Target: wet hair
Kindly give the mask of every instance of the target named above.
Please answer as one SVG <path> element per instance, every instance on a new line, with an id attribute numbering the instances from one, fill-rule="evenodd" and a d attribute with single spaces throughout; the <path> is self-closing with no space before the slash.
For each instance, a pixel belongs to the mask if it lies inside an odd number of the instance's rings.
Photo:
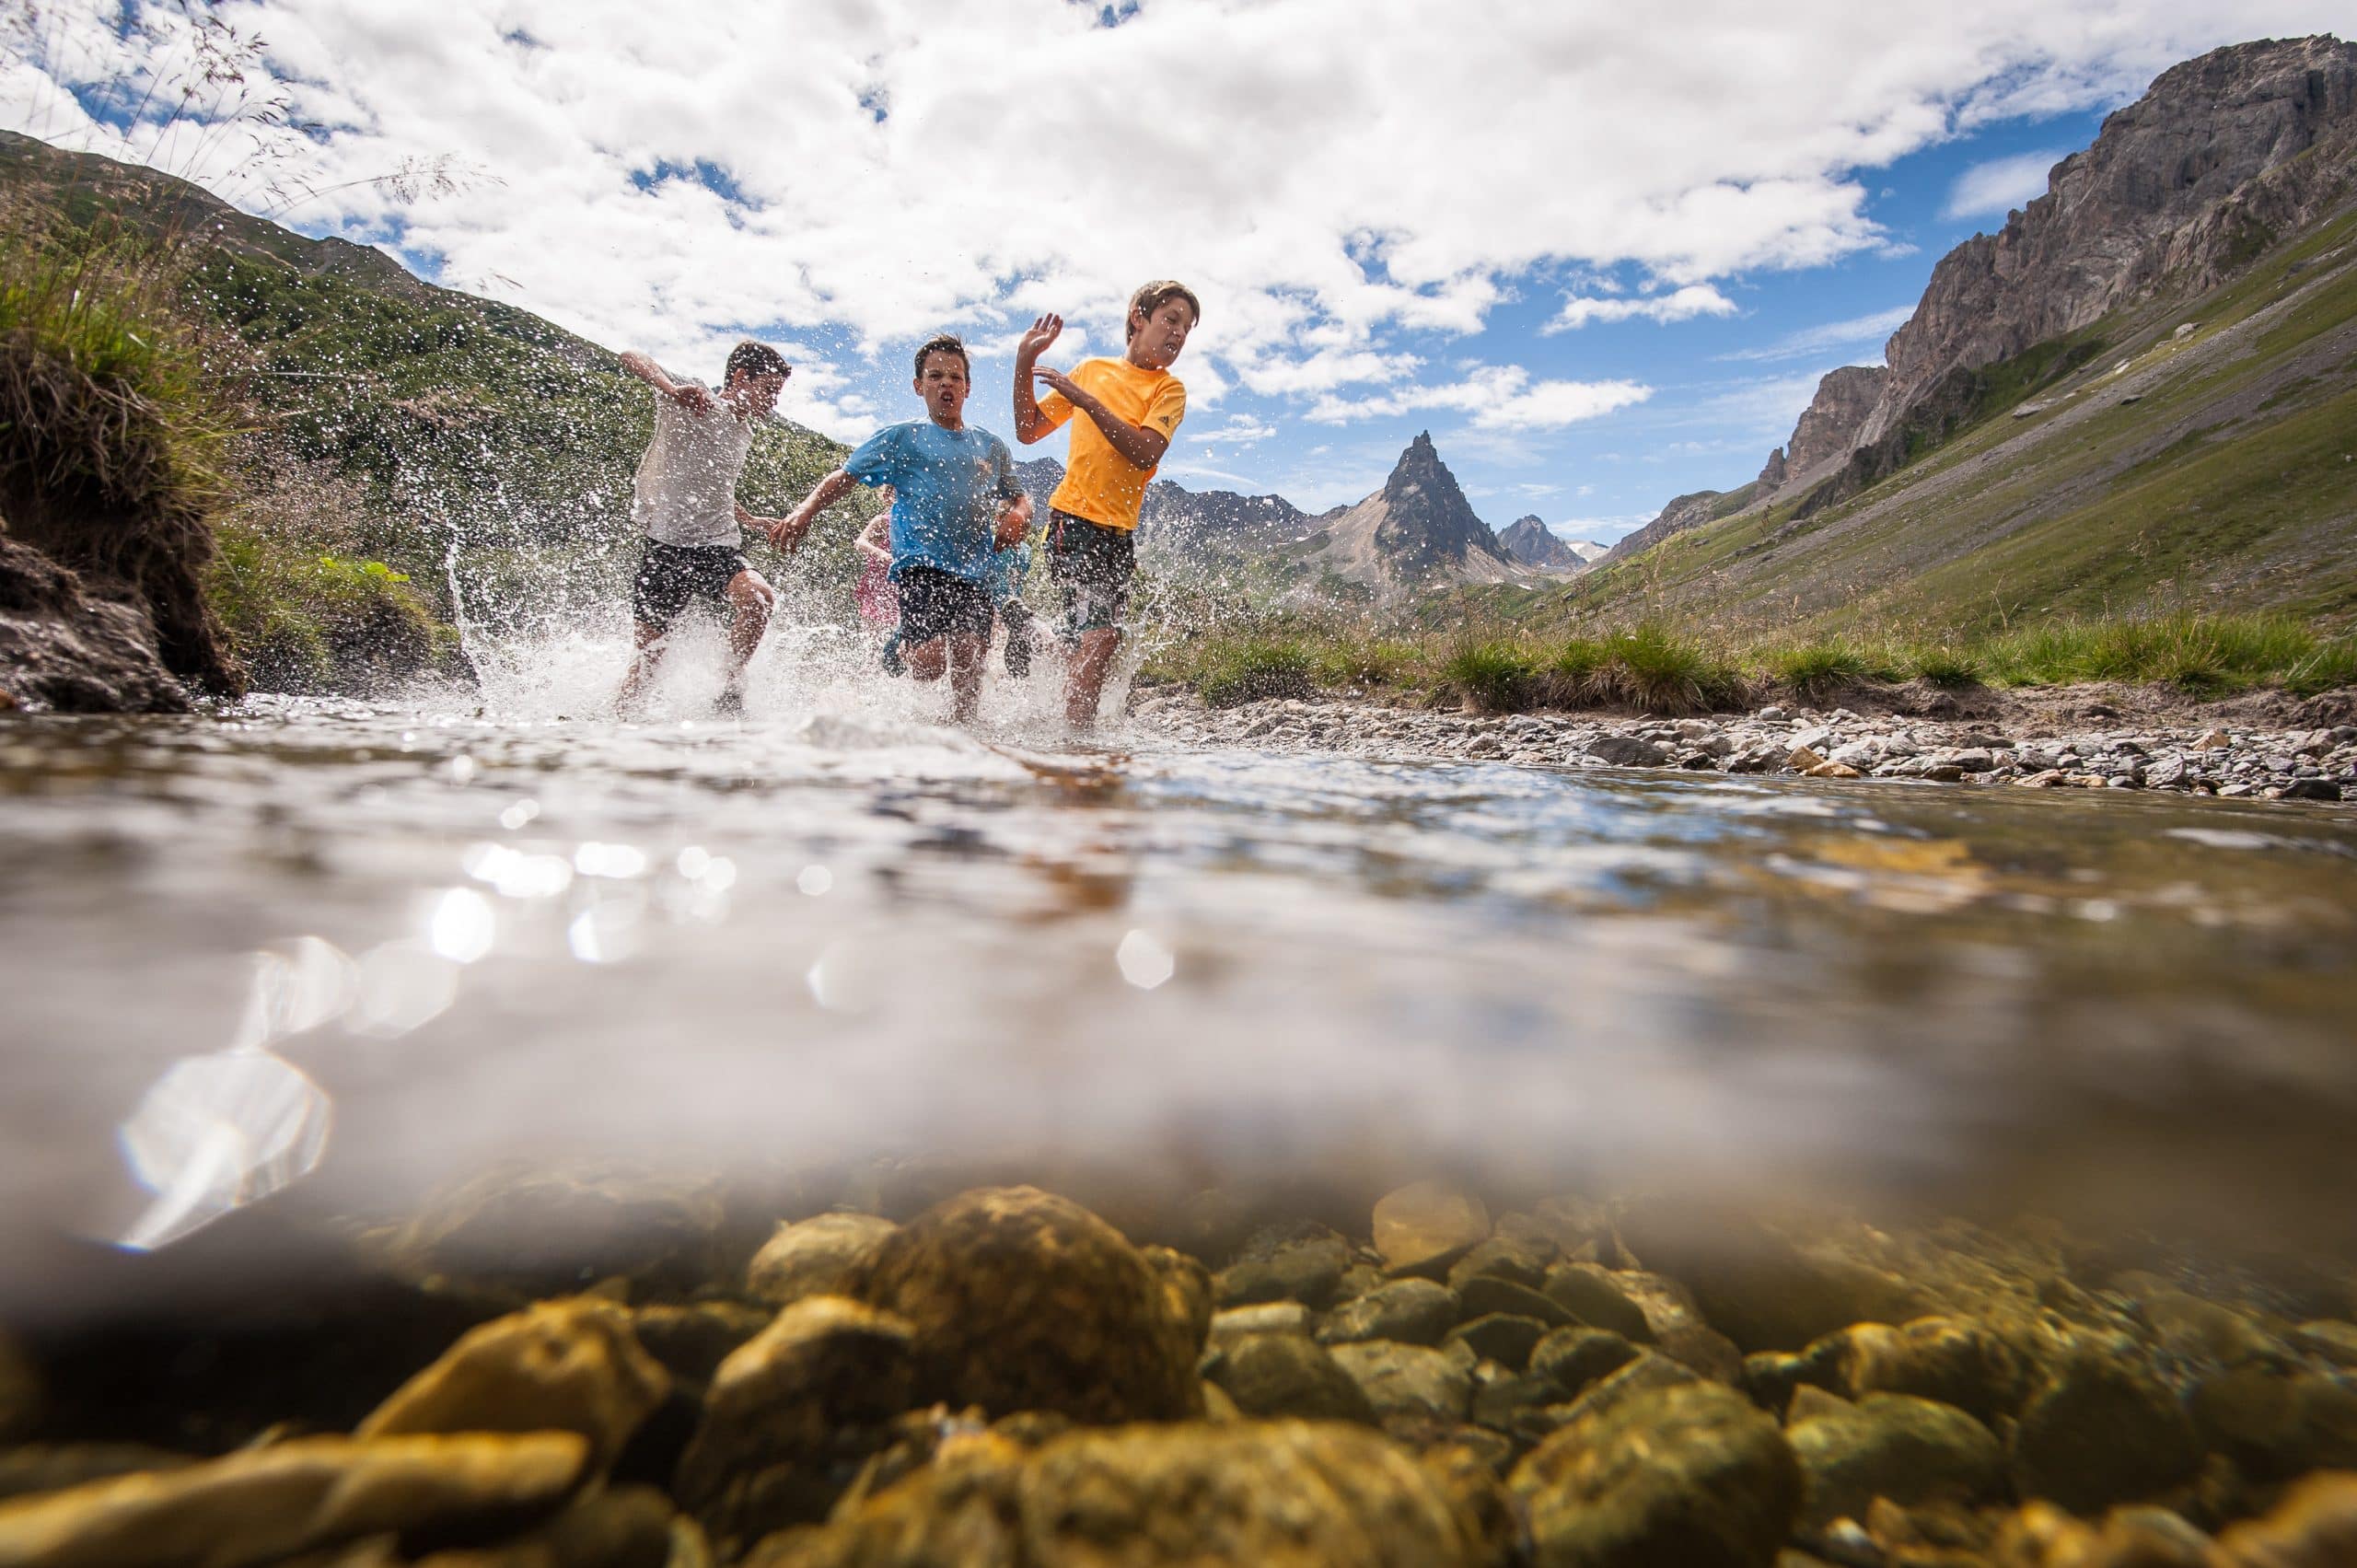
<path id="1" fill-rule="evenodd" d="M 1167 279 L 1150 282 L 1138 288 L 1130 300 L 1127 321 L 1134 322 L 1142 316 L 1149 319 L 1166 304 L 1174 298 L 1183 300 L 1190 308 L 1195 325 L 1200 325 L 1202 314 L 1200 300 L 1191 290 L 1180 283 Z"/>
<path id="2" fill-rule="evenodd" d="M 791 366 L 776 350 L 763 343 L 749 340 L 741 343 L 731 351 L 726 363 L 725 381 L 733 381 L 739 372 L 750 376 L 776 376 L 782 377 L 791 375 Z"/>
<path id="3" fill-rule="evenodd" d="M 943 333 L 935 335 L 917 349 L 914 358 L 914 377 L 922 379 L 927 357 L 935 353 L 953 354 L 958 358 L 962 369 L 970 382 L 970 366 L 966 348 L 955 334 Z"/>

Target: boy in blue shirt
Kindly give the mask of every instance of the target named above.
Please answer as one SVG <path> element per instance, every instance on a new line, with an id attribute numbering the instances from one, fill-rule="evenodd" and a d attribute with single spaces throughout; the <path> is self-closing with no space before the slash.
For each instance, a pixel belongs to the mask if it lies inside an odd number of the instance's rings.
<path id="1" fill-rule="evenodd" d="M 795 549 L 821 510 L 859 485 L 893 487 L 889 576 L 900 598 L 900 653 L 911 675 L 921 681 L 950 676 L 956 722 L 971 722 L 978 705 L 983 661 L 997 607 L 992 588 L 996 547 L 1002 537 L 1019 541 L 1032 512 L 1004 440 L 965 424 L 961 414 L 970 386 L 966 351 L 958 338 L 943 333 L 916 351 L 913 389 L 925 404 L 928 419 L 888 426 L 872 436 L 770 532 L 773 544 Z"/>

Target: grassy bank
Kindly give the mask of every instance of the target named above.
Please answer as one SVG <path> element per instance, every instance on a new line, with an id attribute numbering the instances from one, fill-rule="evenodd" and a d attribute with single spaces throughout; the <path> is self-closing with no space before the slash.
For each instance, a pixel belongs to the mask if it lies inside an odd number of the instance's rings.
<path id="1" fill-rule="evenodd" d="M 2097 681 L 2165 685 L 2194 695 L 2219 695 L 2270 686 L 2305 696 L 2357 683 L 2357 636 L 2327 637 L 2286 616 L 2183 613 L 2139 617 L 2061 618 L 2026 629 L 1940 641 L 1828 636 L 1803 642 L 1734 639 L 1649 622 L 1592 635 L 1550 638 L 1511 633 L 1432 632 L 1413 639 L 1384 638 L 1346 625 L 1295 623 L 1185 638 L 1157 650 L 1146 662 L 1148 678 L 1188 684 L 1215 707 L 1263 697 L 1357 690 L 1511 713 L 1537 708 L 1616 707 L 1675 714 L 1721 710 L 1781 697 L 1822 704 L 1865 687 L 1918 680 L 1946 689 L 2052 686 Z"/>

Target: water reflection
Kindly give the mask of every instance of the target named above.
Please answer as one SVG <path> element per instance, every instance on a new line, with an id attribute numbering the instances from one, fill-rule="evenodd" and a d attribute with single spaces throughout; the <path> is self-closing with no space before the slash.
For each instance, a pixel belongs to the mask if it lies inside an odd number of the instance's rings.
<path id="1" fill-rule="evenodd" d="M 2019 1195 L 2097 1158 L 2110 1199 L 2156 1209 L 2200 1187 L 2291 1224 L 2354 1173 L 2339 1127 L 2357 1098 L 2348 1019 L 2357 1013 L 2357 813 L 1956 789 L 1828 792 L 1814 785 L 1135 749 L 1109 789 L 1073 790 L 1016 756 L 870 712 L 684 730 L 277 703 L 217 721 L 27 724 L 13 731 L 19 784 L 0 824 L 12 956 L 50 981 L 0 1033 L 13 1081 L 0 1198 L 64 1209 L 53 1178 L 121 1125 L 151 1202 L 133 1234 L 149 1245 L 308 1171 L 361 1207 L 431 1187 L 492 1154 L 618 1147 L 723 1162 L 810 1147 L 989 1156 L 1031 1137 L 1116 1158 L 1155 1140 L 1308 1166 L 1365 1148 L 1512 1167 L 1576 1158 L 1630 1177 Z M 231 1056 L 158 1061 L 152 1044 L 214 1016 Z M 328 1095 L 338 1112 L 333 1156 L 320 1160 Z"/>

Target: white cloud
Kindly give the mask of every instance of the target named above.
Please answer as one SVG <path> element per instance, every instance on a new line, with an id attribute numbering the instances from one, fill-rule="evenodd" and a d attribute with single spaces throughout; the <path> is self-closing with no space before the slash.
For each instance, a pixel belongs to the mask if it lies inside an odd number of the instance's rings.
<path id="1" fill-rule="evenodd" d="M 2046 149 L 1983 162 L 1967 168 L 1954 183 L 1939 215 L 1949 222 L 1984 216 L 2001 217 L 2047 192 L 2050 168 L 2067 154 L 2061 149 Z"/>
<path id="2" fill-rule="evenodd" d="M 1563 540 L 1611 543 L 1653 521 L 1657 513 L 1647 513 L 1600 517 L 1577 517 L 1548 524 L 1549 530 Z"/>
<path id="3" fill-rule="evenodd" d="M 270 63 L 319 136 L 281 145 L 295 161 L 265 168 L 235 135 L 131 146 L 256 210 L 295 181 L 329 193 L 295 210 L 308 226 L 394 240 L 454 280 L 512 279 L 505 296 L 598 341 L 710 364 L 740 331 L 822 343 L 838 366 L 943 327 L 999 342 L 1041 309 L 1060 309 L 1097 345 L 1117 343 L 1127 293 L 1144 277 L 1179 275 L 1203 295 L 1207 314 L 1181 367 L 1199 407 L 1229 387 L 1329 401 L 1350 385 L 1395 389 L 1419 373 L 1400 332 L 1478 333 L 1496 304 L 1542 279 L 1585 279 L 1567 310 L 1584 319 L 1664 318 L 1747 271 L 1813 266 L 1887 246 L 1859 175 L 1991 119 L 2126 101 L 2165 66 L 2218 42 L 2346 26 L 2346 0 L 1986 0 L 1970 6 L 1858 8 L 1851 0 L 1788 0 L 1768 25 L 1713 0 L 1670 0 L 1619 12 L 1513 0 L 1469 26 L 1438 0 L 1155 0 L 1112 29 L 1068 0 L 773 0 L 770 5 L 645 5 L 643 0 L 225 0 L 206 13 L 268 40 Z M 126 151 L 61 88 L 170 70 L 187 39 L 120 32 L 122 0 L 44 0 L 38 63 L 0 59 L 0 121 L 43 135 Z M 1497 430 L 1579 418 L 1589 383 L 1550 382 L 1477 402 Z M 405 205 L 371 179 L 446 154 L 488 176 L 463 191 Z M 1650 285 L 1625 295 L 1595 281 L 1619 268 Z M 864 417 L 848 401 L 796 390 L 846 418 Z M 1541 174 L 1499 147 L 1547 149 Z M 1661 83 L 1678 83 L 1678 113 L 1660 115 Z"/>
<path id="4" fill-rule="evenodd" d="M 1546 335 L 1580 328 L 1595 321 L 1617 322 L 1639 318 L 1663 324 L 1707 316 L 1721 317 L 1734 314 L 1738 307 L 1717 289 L 1707 285 L 1689 285 L 1668 294 L 1635 298 L 1606 298 L 1578 296 L 1567 299 L 1559 314 L 1542 330 Z"/>
<path id="5" fill-rule="evenodd" d="M 1202 433 L 1200 438 L 1206 443 L 1248 446 L 1274 436 L 1277 432 L 1276 426 L 1248 413 L 1232 413 L 1225 426 Z"/>
<path id="6" fill-rule="evenodd" d="M 1829 351 L 1851 345 L 1873 344 L 1878 352 L 1883 343 L 1912 316 L 1915 306 L 1902 305 L 1864 316 L 1795 331 L 1768 344 L 1714 356 L 1722 362 L 1757 362 L 1820 356 Z M 1856 363 L 1880 363 L 1879 351 L 1873 361 L 1861 360 Z"/>
<path id="7" fill-rule="evenodd" d="M 1320 398 L 1305 416 L 1314 423 L 1339 424 L 1421 411 L 1446 410 L 1469 413 L 1472 427 L 1478 431 L 1514 432 L 1557 428 L 1596 417 L 1646 401 L 1653 389 L 1629 380 L 1585 382 L 1533 379 L 1522 366 L 1472 366 L 1454 383 L 1402 387 L 1382 393 L 1349 398 L 1330 393 Z"/>

